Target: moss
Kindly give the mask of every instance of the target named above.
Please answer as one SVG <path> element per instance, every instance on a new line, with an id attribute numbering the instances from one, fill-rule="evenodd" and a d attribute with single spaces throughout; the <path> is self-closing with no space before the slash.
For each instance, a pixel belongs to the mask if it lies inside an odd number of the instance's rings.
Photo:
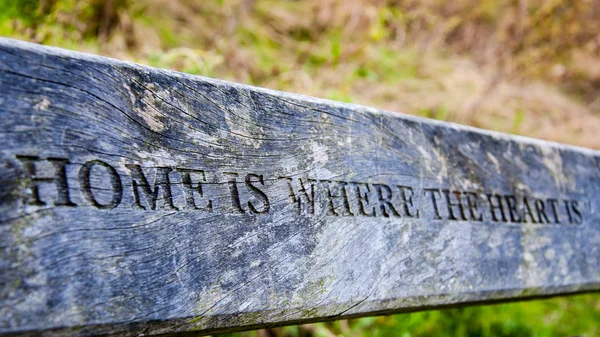
<path id="1" fill-rule="evenodd" d="M 316 308 L 312 308 L 314 309 L 306 309 L 302 311 L 301 316 L 303 318 L 308 318 L 317 317 L 318 315 L 318 309 Z"/>

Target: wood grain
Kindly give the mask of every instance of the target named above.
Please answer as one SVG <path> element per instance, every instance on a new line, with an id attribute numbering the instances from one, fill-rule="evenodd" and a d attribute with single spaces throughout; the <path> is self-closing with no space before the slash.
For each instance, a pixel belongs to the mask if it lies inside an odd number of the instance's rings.
<path id="1" fill-rule="evenodd" d="M 600 290 L 600 183 L 599 152 L 334 102 L 189 75 L 7 39 L 0 39 L 0 335 L 56 336 L 197 334 L 497 301 Z"/>

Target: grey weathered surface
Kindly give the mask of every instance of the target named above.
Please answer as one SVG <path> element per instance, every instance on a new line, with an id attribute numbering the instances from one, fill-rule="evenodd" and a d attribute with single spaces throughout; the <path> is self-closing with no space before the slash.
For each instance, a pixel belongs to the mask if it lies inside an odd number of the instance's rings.
<path id="1" fill-rule="evenodd" d="M 600 152 L 496 133 L 356 106 L 250 87 L 0 38 L 0 334 L 49 335 L 148 335 L 188 331 L 207 332 L 421 309 L 430 307 L 600 290 Z"/>

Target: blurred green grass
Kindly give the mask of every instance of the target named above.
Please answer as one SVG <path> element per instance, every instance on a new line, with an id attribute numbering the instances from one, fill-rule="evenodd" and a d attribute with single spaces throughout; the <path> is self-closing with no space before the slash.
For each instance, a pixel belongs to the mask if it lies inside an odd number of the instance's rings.
<path id="1" fill-rule="evenodd" d="M 379 1 L 359 0 L 348 2 L 333 0 L 281 1 L 267 0 L 144 0 L 135 2 L 126 0 L 0 0 L 0 35 L 129 60 L 169 69 L 343 101 L 364 104 L 417 115 L 600 149 L 600 138 L 596 136 L 600 126 L 600 7 L 600 0 L 546 1 L 471 0 Z M 587 294 L 551 299 L 365 318 L 231 334 L 227 336 L 419 336 L 442 335 L 471 336 L 600 336 L 600 294 Z"/>
<path id="2" fill-rule="evenodd" d="M 272 329 L 268 331 L 255 331 L 218 335 L 234 337 L 284 336 L 297 337 L 311 336 L 320 337 L 343 336 L 397 336 L 408 337 L 431 336 L 459 336 L 480 337 L 503 336 L 534 336 L 538 337 L 563 336 L 598 336 L 600 332 L 600 300 L 598 294 L 584 294 L 574 296 L 530 301 L 449 309 L 348 320 Z"/>

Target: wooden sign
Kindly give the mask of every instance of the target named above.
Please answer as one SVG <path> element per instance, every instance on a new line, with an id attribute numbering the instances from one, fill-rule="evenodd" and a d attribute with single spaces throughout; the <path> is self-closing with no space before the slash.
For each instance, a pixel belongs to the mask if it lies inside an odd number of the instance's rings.
<path id="1" fill-rule="evenodd" d="M 600 290 L 600 152 L 334 102 L 189 75 L 6 39 L 0 39 L 0 335 L 90 336 L 108 334 L 136 336 L 183 332 L 209 333 L 433 308 Z"/>

